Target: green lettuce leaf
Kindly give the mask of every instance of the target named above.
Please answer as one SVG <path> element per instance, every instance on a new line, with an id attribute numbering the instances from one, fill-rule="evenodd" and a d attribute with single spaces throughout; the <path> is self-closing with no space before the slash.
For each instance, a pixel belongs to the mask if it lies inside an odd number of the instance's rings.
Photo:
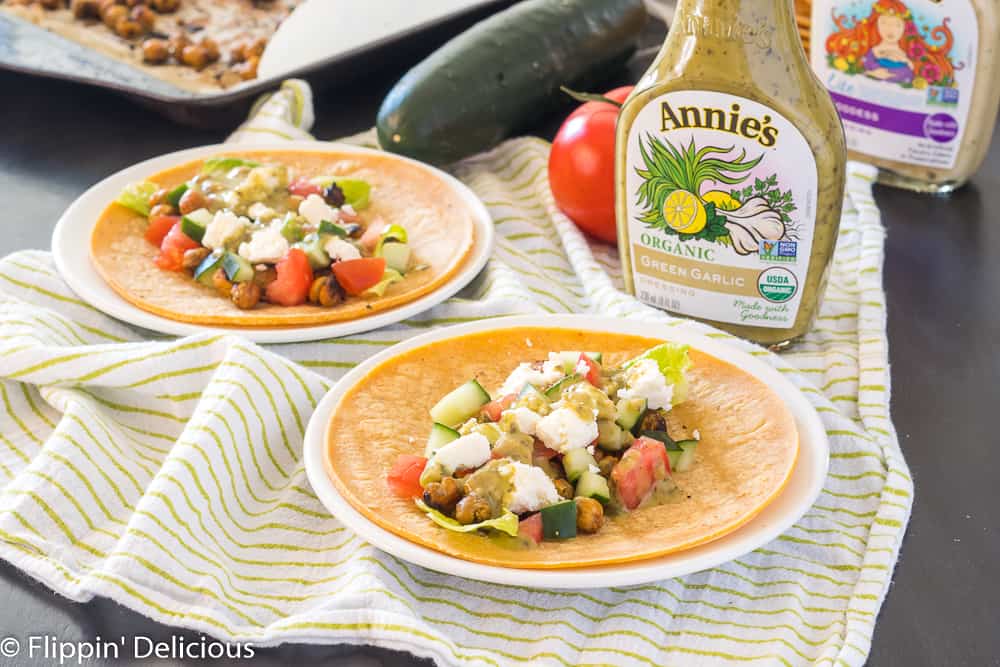
<path id="1" fill-rule="evenodd" d="M 202 168 L 202 173 L 210 173 L 219 170 L 227 170 L 241 166 L 255 167 L 261 164 L 254 161 L 231 157 L 218 157 L 206 159 Z"/>
<path id="2" fill-rule="evenodd" d="M 624 369 L 643 359 L 651 359 L 655 361 L 668 384 L 674 387 L 672 402 L 675 406 L 684 401 L 687 395 L 688 384 L 685 372 L 691 367 L 691 362 L 688 354 L 689 346 L 667 342 L 652 348 L 624 364 Z"/>
<path id="3" fill-rule="evenodd" d="M 438 511 L 431 508 L 418 498 L 414 501 L 420 509 L 425 512 L 430 519 L 441 527 L 458 532 L 470 532 L 481 529 L 490 528 L 497 530 L 513 537 L 517 537 L 519 521 L 517 515 L 508 510 L 499 517 L 473 524 L 464 525 Z"/>
<path id="4" fill-rule="evenodd" d="M 386 268 L 381 281 L 364 292 L 365 295 L 373 295 L 379 297 L 383 296 L 386 290 L 390 285 L 403 279 L 403 276 L 397 271 L 390 268 Z"/>
<path id="5" fill-rule="evenodd" d="M 154 193 L 159 189 L 158 185 L 151 182 L 143 181 L 130 184 L 119 194 L 115 201 L 119 204 L 124 206 L 144 216 L 148 216 L 150 212 L 149 200 Z"/>
<path id="6" fill-rule="evenodd" d="M 361 179 L 349 178 L 341 178 L 330 176 L 321 176 L 310 179 L 310 183 L 326 188 L 335 182 L 345 196 L 345 205 L 350 205 L 356 210 L 361 210 L 367 207 L 370 200 L 371 186 L 368 182 Z"/>

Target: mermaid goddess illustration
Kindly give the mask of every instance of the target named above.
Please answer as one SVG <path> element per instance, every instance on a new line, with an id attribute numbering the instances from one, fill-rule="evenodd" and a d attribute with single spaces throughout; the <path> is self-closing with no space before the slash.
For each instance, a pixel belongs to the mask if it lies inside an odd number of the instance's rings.
<path id="1" fill-rule="evenodd" d="M 928 36 L 937 44 L 931 44 L 919 30 L 908 7 L 899 0 L 877 0 L 872 6 L 872 12 L 865 18 L 851 20 L 848 16 L 833 14 L 833 21 L 838 29 L 825 40 L 828 58 L 832 67 L 849 74 L 863 74 L 875 80 L 916 88 L 931 86 L 955 86 L 954 72 L 963 66 L 952 63 L 949 54 L 955 41 L 946 17 L 940 25 L 930 30 Z"/>

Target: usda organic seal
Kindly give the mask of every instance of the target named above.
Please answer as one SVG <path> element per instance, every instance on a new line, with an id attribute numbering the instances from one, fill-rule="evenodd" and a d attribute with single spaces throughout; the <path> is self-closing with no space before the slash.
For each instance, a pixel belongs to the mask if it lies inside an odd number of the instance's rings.
<path id="1" fill-rule="evenodd" d="M 798 285 L 796 276 L 787 269 L 779 267 L 772 267 L 762 272 L 758 279 L 758 290 L 763 297 L 772 302 L 779 303 L 786 302 L 795 295 Z"/>

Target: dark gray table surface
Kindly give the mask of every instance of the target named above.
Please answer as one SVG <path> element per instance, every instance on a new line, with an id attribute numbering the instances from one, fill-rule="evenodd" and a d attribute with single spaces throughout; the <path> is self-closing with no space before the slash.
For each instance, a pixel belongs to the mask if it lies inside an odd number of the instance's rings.
<path id="1" fill-rule="evenodd" d="M 986 163 L 967 187 L 947 198 L 935 198 L 877 187 L 876 195 L 887 229 L 885 284 L 887 290 L 894 419 L 916 486 L 914 512 L 891 589 L 877 625 L 870 664 L 920 666 L 1000 664 L 1000 535 L 994 513 L 999 501 L 1000 442 L 995 425 L 1000 398 L 1000 215 L 1000 136 L 993 141 Z M 27 248 L 48 248 L 53 225 L 67 205 L 90 185 L 125 166 L 166 152 L 221 140 L 224 133 L 194 130 L 172 124 L 109 93 L 65 83 L 0 72 L 0 254 Z M 57 596 L 8 565 L 0 563 L 0 636 L 54 635 L 65 641 L 140 635 L 162 640 L 180 634 L 193 641 L 197 635 L 162 626 L 104 599 L 78 605 Z M 370 77 L 361 85 L 318 95 L 316 135 L 331 139 L 369 128 L 380 100 L 403 68 Z M 422 665 L 407 655 L 371 649 L 286 646 L 259 652 L 254 665 L 293 664 L 316 661 L 347 665 Z M 531 130 L 550 137 L 559 119 L 550 117 Z"/>

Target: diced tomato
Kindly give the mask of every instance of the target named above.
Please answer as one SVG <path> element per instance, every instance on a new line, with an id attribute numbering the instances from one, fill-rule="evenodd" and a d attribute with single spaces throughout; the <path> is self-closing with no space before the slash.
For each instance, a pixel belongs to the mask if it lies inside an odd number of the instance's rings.
<path id="1" fill-rule="evenodd" d="M 497 422 L 500 420 L 502 412 L 510 407 L 517 398 L 517 394 L 509 394 L 498 399 L 491 401 L 482 407 L 481 411 L 485 414 L 490 421 Z"/>
<path id="2" fill-rule="evenodd" d="M 560 454 L 559 451 L 548 448 L 542 441 L 535 437 L 534 442 L 534 446 L 533 457 L 538 457 L 546 459 L 551 459 Z"/>
<path id="3" fill-rule="evenodd" d="M 586 366 L 587 370 L 585 374 L 585 379 L 594 386 L 600 386 L 601 369 L 600 365 L 584 353 L 581 353 L 576 366 L 579 370 L 582 364 Z"/>
<path id="4" fill-rule="evenodd" d="M 387 482 L 394 494 L 401 497 L 410 498 L 422 495 L 423 490 L 419 482 L 420 477 L 427 463 L 427 459 L 421 456 L 411 455 L 400 455 L 387 476 Z"/>
<path id="5" fill-rule="evenodd" d="M 266 287 L 266 297 L 269 302 L 285 306 L 293 306 L 302 304 L 307 300 L 308 294 L 313 281 L 313 271 L 305 254 L 300 248 L 291 248 L 283 259 L 276 264 L 276 278 Z"/>
<path id="6" fill-rule="evenodd" d="M 663 443 L 647 437 L 640 437 L 632 444 L 612 470 L 611 478 L 622 504 L 628 509 L 634 509 L 639 505 L 657 482 L 670 476 L 669 460 Z"/>
<path id="7" fill-rule="evenodd" d="M 305 198 L 312 194 L 322 196 L 323 191 L 322 187 L 311 182 L 305 178 L 301 177 L 293 180 L 288 186 L 288 190 L 290 194 Z"/>
<path id="8" fill-rule="evenodd" d="M 369 258 L 361 258 L 335 262 L 332 267 L 335 278 L 348 295 L 357 296 L 380 282 L 385 272 L 386 266 L 386 261 L 384 257 L 373 257 Z"/>
<path id="9" fill-rule="evenodd" d="M 174 225 L 180 221 L 180 216 L 157 216 L 150 219 L 145 234 L 145 239 L 151 244 L 157 247 L 160 247 L 164 239 Z"/>
<path id="10" fill-rule="evenodd" d="M 518 530 L 518 535 L 531 541 L 536 544 L 541 542 L 543 538 L 543 529 L 541 513 L 535 513 L 519 521 Z"/>
<path id="11" fill-rule="evenodd" d="M 360 243 L 362 247 L 370 252 L 374 250 L 382 234 L 388 226 L 386 222 L 381 217 L 376 217 L 368 226 L 360 239 Z"/>
<path id="12" fill-rule="evenodd" d="M 183 267 L 183 257 L 186 251 L 202 246 L 182 232 L 180 223 L 176 222 L 170 229 L 168 233 L 164 236 L 160 246 L 160 251 L 153 262 L 161 269 L 171 271 L 181 271 Z"/>

